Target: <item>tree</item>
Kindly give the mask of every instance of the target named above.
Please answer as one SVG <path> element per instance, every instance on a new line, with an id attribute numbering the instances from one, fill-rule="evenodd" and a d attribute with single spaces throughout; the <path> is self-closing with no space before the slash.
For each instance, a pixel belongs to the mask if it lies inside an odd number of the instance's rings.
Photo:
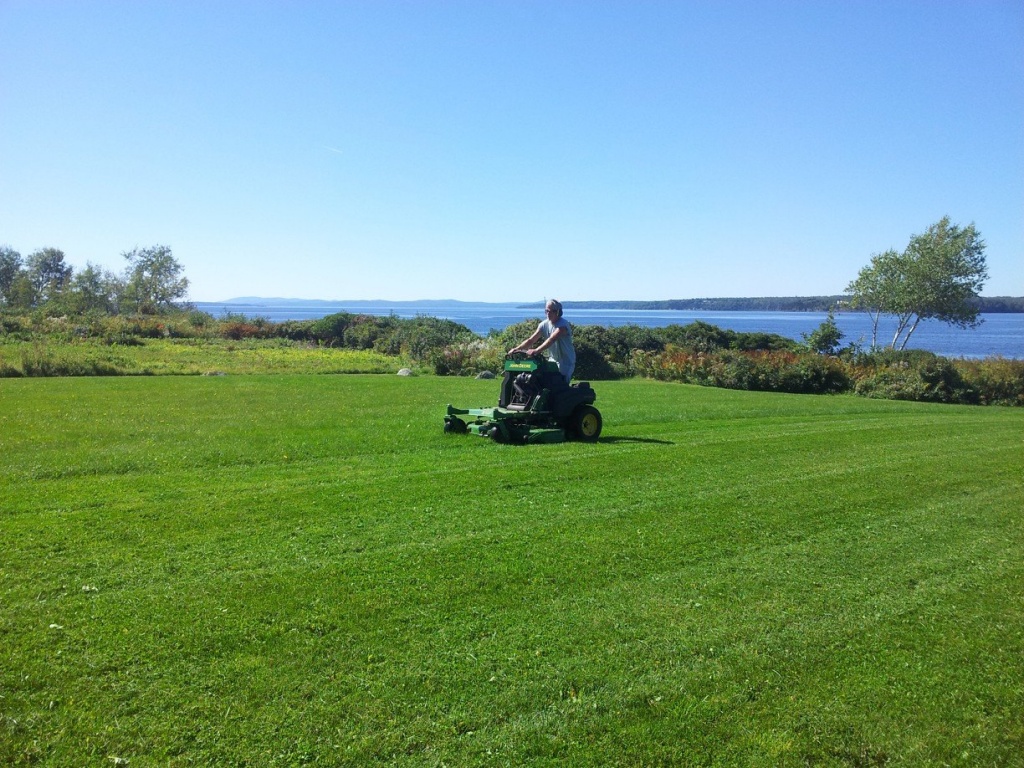
<path id="1" fill-rule="evenodd" d="M 847 287 L 852 307 L 862 309 L 872 316 L 872 348 L 876 348 L 878 323 L 881 315 L 893 315 L 896 320 L 896 331 L 890 344 L 891 349 L 904 349 L 921 321 L 934 319 L 963 328 L 975 327 L 980 324 L 978 295 L 988 275 L 984 254 L 985 244 L 973 223 L 964 229 L 952 223 L 947 215 L 921 235 L 915 235 L 902 253 L 890 250 L 872 257 L 871 261 Z"/>
<path id="2" fill-rule="evenodd" d="M 150 248 L 142 249 L 137 248 L 122 254 L 128 263 L 125 275 L 122 301 L 131 310 L 138 314 L 153 314 L 172 309 L 175 301 L 182 299 L 186 296 L 189 282 L 183 275 L 183 267 L 175 260 L 169 247 L 157 245 Z"/>
<path id="3" fill-rule="evenodd" d="M 86 267 L 72 276 L 66 295 L 67 305 L 75 313 L 100 312 L 115 315 L 124 286 L 118 277 L 106 269 L 87 263 Z"/>
<path id="4" fill-rule="evenodd" d="M 25 262 L 25 268 L 33 293 L 31 304 L 36 305 L 45 303 L 60 296 L 72 276 L 72 268 L 64 262 L 65 256 L 61 250 L 49 247 L 37 250 L 28 256 Z"/>
<path id="5" fill-rule="evenodd" d="M 850 306 L 856 309 L 861 309 L 868 313 L 872 322 L 872 330 L 871 349 L 877 348 L 878 327 L 881 318 L 896 302 L 895 296 L 891 295 L 901 282 L 900 273 L 900 254 L 893 249 L 884 253 L 873 255 L 870 264 L 861 270 L 856 280 L 850 283 L 846 289 L 851 295 Z"/>
<path id="6" fill-rule="evenodd" d="M 19 252 L 7 246 L 0 246 L 0 305 L 11 303 L 11 288 L 22 267 L 22 258 Z"/>
<path id="7" fill-rule="evenodd" d="M 829 308 L 826 320 L 821 323 L 818 328 L 808 334 L 802 334 L 805 343 L 810 350 L 816 353 L 824 355 L 836 355 L 839 350 L 839 344 L 843 337 L 843 333 L 836 324 L 833 309 Z"/>

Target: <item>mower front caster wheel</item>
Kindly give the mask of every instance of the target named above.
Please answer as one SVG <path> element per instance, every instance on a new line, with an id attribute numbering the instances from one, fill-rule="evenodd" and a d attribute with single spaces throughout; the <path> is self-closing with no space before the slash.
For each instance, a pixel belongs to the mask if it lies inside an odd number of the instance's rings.
<path id="1" fill-rule="evenodd" d="M 602 418 L 600 412 L 591 405 L 580 405 L 571 413 L 569 425 L 569 432 L 575 439 L 585 442 L 594 442 L 598 440 L 602 429 Z"/>
<path id="2" fill-rule="evenodd" d="M 467 424 L 462 420 L 454 416 L 446 418 L 444 428 L 444 433 L 457 434 L 465 434 L 468 430 Z"/>

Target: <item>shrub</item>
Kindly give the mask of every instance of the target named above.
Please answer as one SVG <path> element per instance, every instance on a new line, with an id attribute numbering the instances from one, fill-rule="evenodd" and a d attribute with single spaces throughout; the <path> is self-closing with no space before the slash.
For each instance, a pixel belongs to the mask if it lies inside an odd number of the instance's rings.
<path id="1" fill-rule="evenodd" d="M 240 340 L 254 338 L 266 338 L 268 334 L 267 328 L 249 322 L 239 321 L 226 321 L 221 323 L 220 328 L 220 334 L 223 338 L 231 340 Z"/>
<path id="2" fill-rule="evenodd" d="M 930 358 L 921 358 L 913 365 L 906 361 L 888 367 L 878 368 L 857 380 L 855 387 L 857 393 L 868 397 L 929 402 L 972 404 L 979 403 L 978 392 L 965 381 L 952 361 L 932 355 Z"/>
<path id="3" fill-rule="evenodd" d="M 663 337 L 666 343 L 678 347 L 696 352 L 710 352 L 715 350 L 728 348 L 732 339 L 729 332 L 710 324 L 700 321 L 696 321 L 685 326 L 670 325 L 663 329 Z"/>
<path id="4" fill-rule="evenodd" d="M 318 321 L 312 320 L 306 320 L 300 321 L 288 320 L 277 324 L 276 333 L 278 337 L 294 341 L 315 341 L 316 339 L 313 330 L 314 324 Z"/>
<path id="5" fill-rule="evenodd" d="M 399 342 L 399 350 L 417 361 L 428 361 L 436 350 L 442 350 L 450 346 L 462 344 L 469 344 L 481 341 L 479 337 L 465 326 L 450 320 L 424 316 L 420 316 L 410 321 L 404 321 L 396 329 L 395 339 Z"/>
<path id="6" fill-rule="evenodd" d="M 850 380 L 841 362 L 835 358 L 789 352 L 769 351 L 744 352 L 733 350 L 719 350 L 711 353 L 695 352 L 680 347 L 670 346 L 662 353 L 637 352 L 633 357 L 632 368 L 637 374 L 660 379 L 735 389 L 812 394 L 842 392 L 849 388 Z"/>
<path id="7" fill-rule="evenodd" d="M 605 373 L 615 373 L 614 365 L 619 365 L 618 371 L 623 370 L 633 352 L 637 350 L 650 351 L 661 351 L 666 346 L 658 330 L 634 325 L 628 325 L 608 328 L 601 326 L 586 325 L 573 328 L 574 342 L 579 352 L 580 347 L 588 347 L 603 358 L 603 362 L 608 364 Z"/>
<path id="8" fill-rule="evenodd" d="M 572 377 L 576 380 L 613 380 L 621 377 L 621 367 L 618 371 L 601 352 L 598 348 L 585 341 L 579 341 L 575 343 L 576 359 L 576 366 Z"/>
<path id="9" fill-rule="evenodd" d="M 977 392 L 979 403 L 989 405 L 1024 406 L 1024 360 L 1010 360 L 998 357 L 975 361 L 961 361 L 957 364 L 965 381 Z"/>
<path id="10" fill-rule="evenodd" d="M 19 340 L 28 340 L 32 333 L 33 327 L 29 319 L 19 315 L 15 315 L 4 313 L 0 313 L 0 336 L 6 337 Z"/>
<path id="11" fill-rule="evenodd" d="M 474 374 L 479 371 L 478 363 L 485 342 L 481 341 L 452 345 L 430 351 L 427 362 L 436 375 L 465 375 Z"/>
<path id="12" fill-rule="evenodd" d="M 506 351 L 517 345 L 532 334 L 536 329 L 539 321 L 535 320 L 525 320 L 511 325 L 500 331 L 492 331 L 487 335 L 488 340 L 497 345 L 501 348 Z M 574 338 L 576 332 L 574 326 Z"/>
<path id="13" fill-rule="evenodd" d="M 392 334 L 393 321 L 390 317 L 381 318 L 366 314 L 356 314 L 345 328 L 345 332 L 341 336 L 341 345 L 347 349 L 376 349 L 379 341 L 383 339 L 388 339 Z"/>
<path id="14" fill-rule="evenodd" d="M 336 346 L 343 339 L 345 330 L 352 321 L 354 316 L 346 312 L 326 316 L 312 322 L 309 329 L 311 338 L 328 346 Z"/>
<path id="15" fill-rule="evenodd" d="M 759 332 L 736 332 L 730 344 L 730 348 L 741 351 L 796 351 L 799 346 L 797 342 L 784 336 L 778 334 Z"/>
<path id="16" fill-rule="evenodd" d="M 23 374 L 21 370 L 9 364 L 2 360 L 0 360 L 0 378 L 14 378 L 21 377 Z"/>

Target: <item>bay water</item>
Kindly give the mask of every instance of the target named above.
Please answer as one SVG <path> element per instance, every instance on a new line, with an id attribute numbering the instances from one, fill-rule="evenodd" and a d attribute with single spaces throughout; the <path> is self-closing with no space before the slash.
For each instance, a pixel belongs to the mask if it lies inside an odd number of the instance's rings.
<path id="1" fill-rule="evenodd" d="M 456 321 L 482 336 L 525 320 L 538 322 L 544 317 L 541 307 L 516 304 L 457 302 L 293 302 L 267 299 L 243 303 L 196 302 L 197 308 L 219 317 L 231 314 L 277 322 L 315 319 L 339 312 L 406 318 L 429 316 Z M 595 309 L 567 309 L 564 316 L 575 325 L 598 325 L 609 327 L 632 325 L 655 328 L 701 321 L 731 331 L 775 333 L 798 341 L 813 331 L 827 318 L 826 312 L 774 312 Z M 974 329 L 961 329 L 935 321 L 923 321 L 911 338 L 908 348 L 927 350 L 946 357 L 979 358 L 998 356 L 1024 360 L 1024 313 L 991 313 L 982 315 L 983 323 Z M 835 315 L 836 323 L 843 334 L 842 345 L 856 343 L 867 349 L 871 342 L 871 320 L 865 312 L 842 312 Z M 888 346 L 895 331 L 895 321 L 884 317 L 879 325 L 878 346 Z"/>

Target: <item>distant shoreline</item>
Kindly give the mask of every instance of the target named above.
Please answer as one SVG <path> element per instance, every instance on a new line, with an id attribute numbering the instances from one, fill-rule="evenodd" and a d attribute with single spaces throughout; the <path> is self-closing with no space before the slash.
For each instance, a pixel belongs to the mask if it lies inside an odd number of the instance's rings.
<path id="1" fill-rule="evenodd" d="M 625 300 L 613 301 L 562 301 L 567 310 L 576 309 L 649 311 L 703 311 L 800 312 L 851 311 L 846 304 L 849 296 L 833 295 L 834 296 L 672 299 L 668 300 L 642 301 Z M 264 306 L 327 307 L 341 305 L 356 307 L 382 307 L 497 306 L 530 309 L 543 307 L 544 302 L 468 302 L 456 300 L 425 300 L 403 301 L 373 300 L 332 300 L 255 297 L 238 297 L 221 301 L 195 303 L 204 304 Z M 1024 313 L 1024 297 L 979 297 L 979 310 L 986 314 L 1009 313 Z"/>

